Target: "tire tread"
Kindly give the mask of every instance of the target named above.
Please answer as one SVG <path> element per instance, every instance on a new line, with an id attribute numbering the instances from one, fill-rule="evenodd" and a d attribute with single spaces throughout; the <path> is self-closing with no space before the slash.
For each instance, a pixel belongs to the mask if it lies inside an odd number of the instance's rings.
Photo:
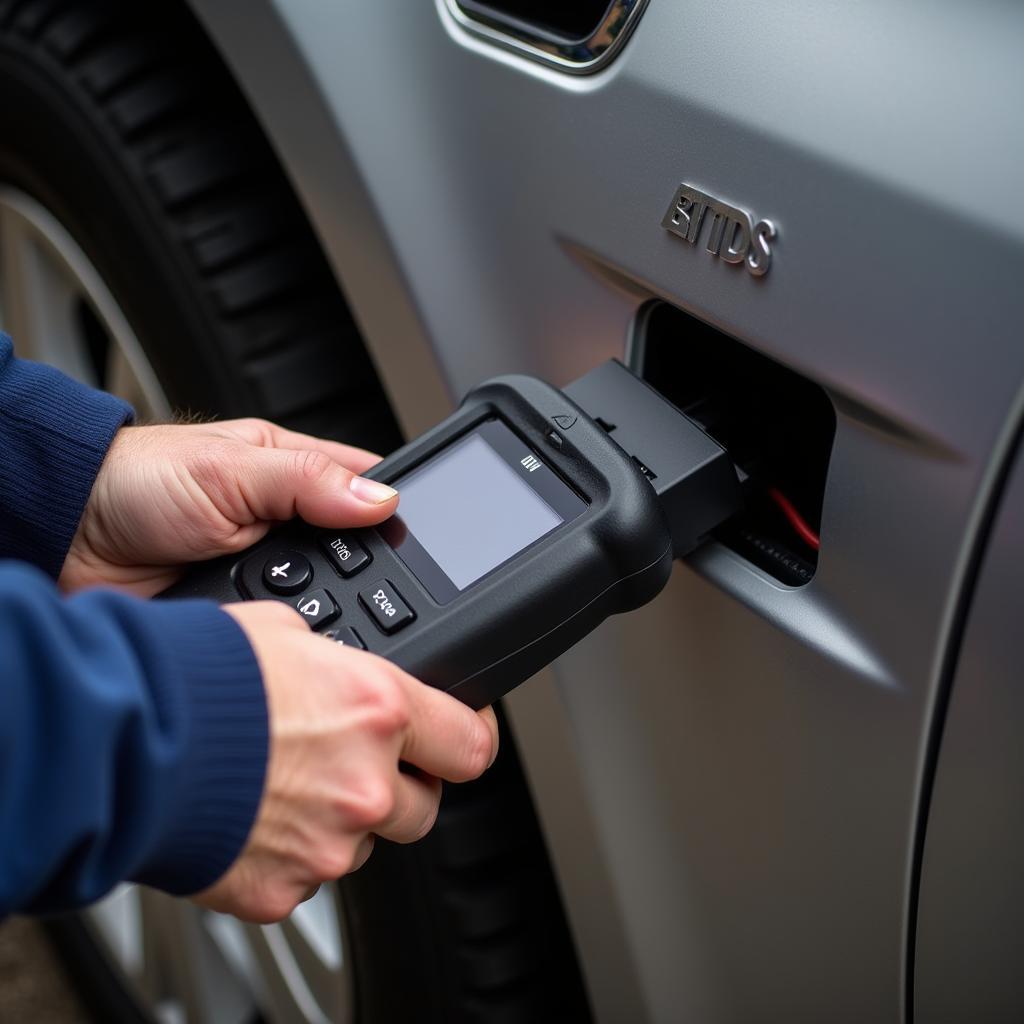
<path id="1" fill-rule="evenodd" d="M 124 0 L 17 0 L 0 7 L 0 22 L 57 63 L 133 166 L 187 272 L 198 283 L 227 354 L 239 363 L 234 377 L 245 392 L 228 411 L 297 416 L 331 436 L 347 436 L 362 444 L 390 449 L 401 440 L 373 368 L 322 254 L 267 142 L 208 40 L 182 4 L 160 0 L 137 6 Z M 313 333 L 334 339 L 327 348 L 284 330 L 269 331 L 274 344 L 297 344 L 284 399 L 273 400 L 279 363 L 266 359 L 268 315 L 283 323 L 309 323 L 309 308 L 318 311 Z M 304 400 L 293 385 L 302 360 L 327 359 L 306 375 L 316 386 Z M 195 225 L 215 223 L 216 242 L 196 238 Z M 374 395 L 380 411 L 367 422 L 364 394 Z M 278 223 L 260 215 L 259 210 L 278 210 Z M 342 374 L 338 351 L 346 352 Z M 363 419 L 349 413 L 359 408 Z"/>

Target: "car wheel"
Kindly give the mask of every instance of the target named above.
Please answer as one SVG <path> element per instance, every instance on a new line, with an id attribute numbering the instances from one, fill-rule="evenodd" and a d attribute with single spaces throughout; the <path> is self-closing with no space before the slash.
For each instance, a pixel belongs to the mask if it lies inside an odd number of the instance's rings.
<path id="1" fill-rule="evenodd" d="M 388 451 L 400 440 L 382 388 L 308 222 L 243 97 L 188 10 L 170 0 L 0 0 L 0 325 L 15 336 L 17 350 L 132 399 L 142 418 L 165 418 L 174 411 L 195 415 L 262 415 L 301 429 Z M 503 752 L 484 780 L 448 790 L 434 833 L 411 848 L 382 843 L 361 872 L 322 890 L 281 925 L 251 927 L 139 887 L 123 886 L 94 908 L 51 925 L 57 943 L 99 1020 L 172 1022 L 463 1021 L 587 1020 L 586 999 L 556 887 L 511 737 L 504 726 Z"/>

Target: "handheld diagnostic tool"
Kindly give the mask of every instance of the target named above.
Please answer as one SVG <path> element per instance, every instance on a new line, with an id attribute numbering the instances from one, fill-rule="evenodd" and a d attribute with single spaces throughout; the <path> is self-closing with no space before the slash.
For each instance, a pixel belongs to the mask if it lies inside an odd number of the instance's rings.
<path id="1" fill-rule="evenodd" d="M 296 522 L 273 530 L 261 543 L 239 555 L 196 566 L 167 596 L 208 596 L 224 601 L 274 598 L 290 602 L 315 630 L 333 640 L 382 655 L 424 681 L 449 692 L 477 709 L 490 703 L 552 661 L 612 614 L 636 608 L 653 598 L 667 582 L 673 558 L 684 555 L 740 505 L 738 474 L 724 450 L 695 424 L 618 362 L 611 360 L 562 391 L 527 375 L 499 377 L 474 388 L 449 418 L 382 461 L 367 474 L 399 489 L 398 514 L 376 527 L 331 532 Z"/>

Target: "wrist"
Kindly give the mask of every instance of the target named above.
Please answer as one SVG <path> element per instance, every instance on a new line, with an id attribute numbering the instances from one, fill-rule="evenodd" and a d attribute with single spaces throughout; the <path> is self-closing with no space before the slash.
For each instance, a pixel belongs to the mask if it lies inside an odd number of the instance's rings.
<path id="1" fill-rule="evenodd" d="M 19 516 L 7 518 L 0 556 L 28 561 L 56 578 L 60 572 L 94 486 L 100 468 L 118 431 L 133 416 L 130 406 L 111 395 L 88 388 L 48 367 L 3 356 L 6 348 L 9 357 L 10 341 L 0 334 L 0 364 L 4 365 L 2 396 L 3 420 L 0 424 L 0 442 L 9 476 L 0 496 L 17 503 Z"/>
<path id="2" fill-rule="evenodd" d="M 90 493 L 67 551 L 58 580 L 62 589 L 70 592 L 91 584 L 119 582 L 109 578 L 109 568 L 112 561 L 112 546 L 106 536 L 107 530 L 106 524 L 114 511 L 112 507 L 112 490 L 110 480 L 116 469 L 129 427 L 123 425 L 114 434 L 104 457 L 98 468 Z"/>
<path id="3" fill-rule="evenodd" d="M 178 685 L 165 699 L 177 701 L 183 751 L 176 770 L 176 786 L 161 813 L 167 825 L 133 879 L 179 895 L 206 889 L 225 873 L 241 852 L 252 828 L 262 798 L 269 748 L 268 710 L 261 672 L 251 644 L 238 624 L 213 603 L 204 601 L 153 602 L 150 614 L 163 620 L 160 626 L 167 662 L 173 666 Z"/>

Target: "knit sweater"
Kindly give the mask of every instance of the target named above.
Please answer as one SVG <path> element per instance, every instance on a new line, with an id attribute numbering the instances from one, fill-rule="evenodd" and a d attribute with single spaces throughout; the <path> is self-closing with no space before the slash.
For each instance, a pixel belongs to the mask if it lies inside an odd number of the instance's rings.
<path id="1" fill-rule="evenodd" d="M 116 431 L 132 418 L 131 408 L 112 396 L 84 387 L 52 369 L 15 358 L 10 338 L 0 333 L 0 914 L 72 908 L 96 900 L 121 880 L 134 880 L 183 895 L 207 887 L 225 872 L 244 845 L 261 797 L 268 750 L 267 707 L 256 657 L 239 626 L 214 603 L 203 601 L 143 601 L 102 588 L 64 597 L 55 584 L 100 467 Z"/>

